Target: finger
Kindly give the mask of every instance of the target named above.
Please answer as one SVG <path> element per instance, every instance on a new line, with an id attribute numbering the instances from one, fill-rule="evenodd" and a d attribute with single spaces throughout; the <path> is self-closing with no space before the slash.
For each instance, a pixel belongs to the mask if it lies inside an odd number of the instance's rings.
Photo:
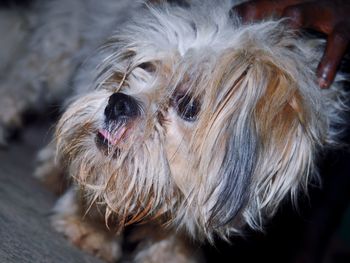
<path id="1" fill-rule="evenodd" d="M 261 17 L 262 9 L 261 7 L 262 3 L 258 1 L 249 1 L 251 2 L 247 2 L 234 7 L 232 10 L 233 12 L 237 12 L 237 14 L 241 17 L 243 22 L 245 23 L 248 22 L 252 22 L 257 20 Z"/>
<path id="2" fill-rule="evenodd" d="M 349 44 L 349 30 L 348 25 L 340 24 L 335 27 L 335 29 L 328 37 L 326 49 L 317 70 L 317 75 L 320 88 L 328 88 L 333 82 L 336 75 L 337 70 Z"/>
<path id="3" fill-rule="evenodd" d="M 328 35 L 332 32 L 336 22 L 337 16 L 332 8 L 330 8 L 328 3 L 324 2 L 319 3 L 315 2 L 308 2 L 294 5 L 286 7 L 281 15 L 290 19 L 289 22 L 292 27 L 297 29 L 304 28 L 310 28 Z"/>
<path id="4" fill-rule="evenodd" d="M 293 5 L 311 0 L 254 0 L 247 2 L 243 3 L 232 8 L 232 11 L 237 13 L 242 19 L 244 23 L 248 22 L 252 22 L 263 19 L 269 17 L 273 15 L 280 16 L 285 8 L 290 5 Z"/>

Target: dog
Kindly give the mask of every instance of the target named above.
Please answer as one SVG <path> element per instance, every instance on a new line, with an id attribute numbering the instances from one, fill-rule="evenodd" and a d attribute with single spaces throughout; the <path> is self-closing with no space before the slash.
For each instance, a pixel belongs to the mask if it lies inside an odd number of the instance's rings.
<path id="1" fill-rule="evenodd" d="M 37 72 L 41 70 L 47 73 L 43 82 L 31 84 L 34 98 L 15 100 L 23 109 L 39 99 L 40 91 L 45 90 L 44 100 L 66 96 L 69 86 L 73 87 L 72 95 L 66 100 L 62 116 L 57 124 L 54 141 L 39 154 L 40 164 L 35 175 L 54 189 L 67 174 L 72 181 L 57 202 L 52 219 L 53 226 L 77 246 L 108 261 L 114 261 L 122 258 L 121 242 L 124 228 L 130 225 L 141 225 L 133 235 L 136 240 L 144 240 L 132 257 L 134 262 L 199 262 L 201 257 L 195 253 L 196 247 L 191 240 L 213 242 L 217 238 L 228 239 L 233 235 L 242 233 L 245 227 L 262 230 L 265 222 L 272 217 L 283 200 L 288 197 L 295 201 L 300 192 L 305 192 L 311 177 L 316 177 L 316 158 L 323 150 L 338 144 L 345 110 L 345 94 L 341 84 L 344 77 L 339 74 L 330 89 L 322 90 L 318 87 L 315 72 L 323 50 L 323 40 L 302 37 L 288 27 L 288 21 L 271 19 L 257 23 L 244 25 L 231 7 L 243 1 L 183 1 L 179 3 L 145 3 L 107 0 L 97 4 L 93 1 L 62 1 L 50 2 L 43 7 L 35 28 L 28 50 L 32 51 L 22 59 L 9 78 L 20 80 L 19 86 L 37 81 Z M 58 27 L 50 31 L 50 22 Z M 17 118 L 22 110 L 15 110 Z"/>

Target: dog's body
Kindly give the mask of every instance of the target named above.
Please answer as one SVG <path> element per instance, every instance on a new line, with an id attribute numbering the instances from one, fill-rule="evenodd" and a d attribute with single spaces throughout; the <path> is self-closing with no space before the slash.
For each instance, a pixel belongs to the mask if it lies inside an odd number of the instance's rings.
<path id="1" fill-rule="evenodd" d="M 20 87 L 30 85 L 34 91 L 30 102 L 20 99 L 22 110 L 37 101 L 39 92 L 43 87 L 34 83 L 44 71 L 47 98 L 63 95 L 70 82 L 74 87 L 74 95 L 67 102 L 68 106 L 58 124 L 54 147 L 58 153 L 60 165 L 53 162 L 52 151 L 44 151 L 41 157 L 43 164 L 36 174 L 43 179 L 64 169 L 74 180 L 74 184 L 58 202 L 53 219 L 55 228 L 81 247 L 109 260 L 120 257 L 119 241 L 106 230 L 97 229 L 91 222 L 104 218 L 113 231 L 119 231 L 126 225 L 142 222 L 151 222 L 163 225 L 164 234 L 149 239 L 153 242 L 138 252 L 135 261 L 146 262 L 188 262 L 197 260 L 189 250 L 181 234 L 185 233 L 196 239 L 228 238 L 232 233 L 240 232 L 245 225 L 261 230 L 265 219 L 273 215 L 281 201 L 287 196 L 295 197 L 300 189 L 306 189 L 316 156 L 321 149 L 336 142 L 338 131 L 333 127 L 341 122 L 341 113 L 344 109 L 339 77 L 330 90 L 320 90 L 316 83 L 315 70 L 321 55 L 321 41 L 298 38 L 282 21 L 267 21 L 256 24 L 242 25 L 238 17 L 229 11 L 238 1 L 203 2 L 191 1 L 180 6 L 167 4 L 149 7 L 136 2 L 120 9 L 121 2 L 111 0 L 99 1 L 52 1 L 37 23 L 47 22 L 47 27 L 62 15 L 66 24 L 55 23 L 56 31 L 41 27 L 34 33 L 26 54 L 19 61 L 18 66 L 4 82 L 7 86 L 16 78 Z M 30 65 L 35 65 L 23 76 L 18 76 Z M 129 21 L 123 25 L 117 13 Z M 93 52 L 100 43 L 103 48 Z M 4 124 L 10 117 L 2 118 Z M 76 70 L 78 63 L 83 65 Z"/>

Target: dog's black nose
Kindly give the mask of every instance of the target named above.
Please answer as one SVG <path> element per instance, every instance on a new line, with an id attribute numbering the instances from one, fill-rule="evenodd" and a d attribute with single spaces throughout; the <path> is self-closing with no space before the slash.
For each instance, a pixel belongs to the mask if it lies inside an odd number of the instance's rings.
<path id="1" fill-rule="evenodd" d="M 132 117 L 136 117 L 138 114 L 138 105 L 136 100 L 130 96 L 122 93 L 115 93 L 111 95 L 109 99 L 108 104 L 105 109 L 104 113 L 107 120 L 114 120 L 127 119 Z"/>

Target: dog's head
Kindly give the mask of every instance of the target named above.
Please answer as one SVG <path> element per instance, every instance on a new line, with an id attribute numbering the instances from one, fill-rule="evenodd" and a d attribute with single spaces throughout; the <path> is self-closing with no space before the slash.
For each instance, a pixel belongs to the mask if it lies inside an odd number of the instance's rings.
<path id="1" fill-rule="evenodd" d="M 203 235 L 210 238 L 214 232 L 224 236 L 248 223 L 251 227 L 260 228 L 264 218 L 272 215 L 278 205 L 287 194 L 295 194 L 301 186 L 305 188 L 317 147 L 328 140 L 329 114 L 315 81 L 314 71 L 318 55 L 299 40 L 280 22 L 272 21 L 258 24 L 242 26 L 234 14 L 229 15 L 229 7 L 176 7 L 164 6 L 160 9 L 152 8 L 137 16 L 137 20 L 125 25 L 107 43 L 98 70 L 94 88 L 79 94 L 63 115 L 57 127 L 58 150 L 62 160 L 67 163 L 71 174 L 86 191 L 93 202 L 100 203 L 106 207 L 106 215 L 115 215 L 120 226 L 144 220 L 160 219 L 186 228 L 196 236 Z"/>

